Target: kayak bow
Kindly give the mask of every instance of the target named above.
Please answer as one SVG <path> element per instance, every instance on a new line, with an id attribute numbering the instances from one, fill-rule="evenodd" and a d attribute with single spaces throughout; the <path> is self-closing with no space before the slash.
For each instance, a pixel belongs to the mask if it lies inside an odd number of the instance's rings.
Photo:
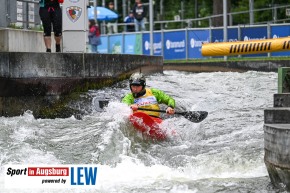
<path id="1" fill-rule="evenodd" d="M 166 139 L 167 135 L 165 130 L 163 128 L 159 127 L 163 120 L 160 118 L 149 116 L 148 114 L 141 112 L 136 112 L 132 114 L 131 114 L 129 118 L 130 122 L 133 124 L 134 128 L 147 136 L 148 136 L 153 139 L 162 140 Z"/>

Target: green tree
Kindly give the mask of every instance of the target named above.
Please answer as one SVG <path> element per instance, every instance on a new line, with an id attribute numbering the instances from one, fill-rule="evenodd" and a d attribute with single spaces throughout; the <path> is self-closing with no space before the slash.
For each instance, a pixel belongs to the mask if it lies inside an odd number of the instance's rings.
<path id="1" fill-rule="evenodd" d="M 213 0 L 213 15 L 223 15 L 223 0 Z M 215 27 L 223 26 L 223 16 L 219 16 L 221 17 L 214 17 L 212 21 L 213 21 L 212 24 Z M 231 2 L 227 0 L 226 3 L 227 1 L 227 13 L 229 13 L 231 8 Z"/>
<path id="2" fill-rule="evenodd" d="M 179 15 L 182 20 L 182 14 L 185 19 L 206 18 L 198 22 L 182 22 L 168 22 L 163 25 L 164 29 L 176 29 L 189 26 L 196 27 L 209 27 L 210 25 L 215 26 L 223 26 L 223 17 L 213 18 L 211 24 L 209 17 L 212 17 L 214 15 L 223 14 L 223 0 L 182 0 L 178 1 L 174 0 L 154 0 L 154 21 L 174 21 L 174 16 Z M 275 9 L 275 7 L 289 4 L 288 0 L 254 0 L 254 9 L 263 9 L 260 11 L 254 12 L 254 22 L 255 24 L 272 22 L 281 23 L 288 19 L 285 14 L 285 8 L 279 8 Z M 239 12 L 241 13 L 237 14 L 231 14 L 228 21 L 232 21 L 232 23 L 227 23 L 233 25 L 249 24 L 249 0 L 227 0 L 228 13 Z M 119 22 L 123 22 L 123 4 L 123 0 L 117 0 L 118 13 L 120 14 Z M 132 8 L 136 0 L 126 0 L 126 6 L 130 5 L 130 8 L 127 7 L 128 10 Z M 155 24 L 154 29 L 157 30 L 161 29 L 161 24 Z M 163 15 L 161 15 L 161 7 L 160 2 L 163 1 Z M 107 6 L 109 2 L 115 0 L 105 0 L 106 6 Z M 98 0 L 98 5 L 102 5 L 103 0 Z M 142 3 L 149 3 L 149 0 L 143 0 Z M 181 9 L 182 2 L 184 6 L 184 10 Z M 147 19 L 149 19 L 149 11 L 148 13 Z"/>
<path id="3" fill-rule="evenodd" d="M 275 23 L 279 23 L 284 22 L 285 19 L 287 19 L 285 13 L 285 8 L 276 8 L 274 7 L 286 5 L 288 4 L 288 0 L 281 0 L 277 1 L 271 0 L 254 0 L 254 8 L 255 10 L 259 10 L 260 8 L 260 11 L 255 11 L 254 13 L 254 23 L 256 24 Z M 244 24 L 249 24 L 249 4 L 249 0 L 242 0 L 240 1 L 232 1 L 232 8 L 231 12 L 239 12 L 244 11 L 247 13 L 233 15 L 233 25 Z"/>

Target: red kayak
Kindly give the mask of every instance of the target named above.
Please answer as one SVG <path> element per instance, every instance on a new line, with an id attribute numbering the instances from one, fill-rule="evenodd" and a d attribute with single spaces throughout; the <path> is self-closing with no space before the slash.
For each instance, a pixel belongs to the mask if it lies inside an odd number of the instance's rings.
<path id="1" fill-rule="evenodd" d="M 132 124 L 133 124 L 134 128 L 153 139 L 162 140 L 166 139 L 167 135 L 165 130 L 160 127 L 160 123 L 161 124 L 163 120 L 160 118 L 149 116 L 148 114 L 141 112 L 136 112 L 129 116 L 129 119 Z"/>

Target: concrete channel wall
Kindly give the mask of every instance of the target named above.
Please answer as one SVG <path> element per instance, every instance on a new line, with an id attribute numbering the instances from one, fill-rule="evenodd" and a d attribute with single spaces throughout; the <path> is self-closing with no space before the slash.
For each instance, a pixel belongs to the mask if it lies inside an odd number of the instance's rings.
<path id="1" fill-rule="evenodd" d="M 265 110 L 264 113 L 265 120 L 264 129 L 264 144 L 265 152 L 264 159 L 271 181 L 275 187 L 286 190 L 286 191 L 290 191 L 290 129 L 290 111 L 289 94 L 274 94 L 274 100 L 288 99 L 288 102 L 282 102 L 284 107 L 274 105 L 274 107 Z"/>
<path id="2" fill-rule="evenodd" d="M 96 89 L 111 85 L 119 81 L 127 78 L 132 72 L 139 71 L 145 73 L 150 73 L 163 72 L 163 57 L 135 55 L 102 54 L 52 53 L 11 52 L 0 52 L 0 116 L 17 116 L 28 110 L 32 110 L 36 118 L 44 118 L 67 117 L 75 113 L 65 106 L 70 100 L 74 100 L 76 96 L 72 97 L 74 93 L 86 92 L 90 89 Z"/>
<path id="3" fill-rule="evenodd" d="M 45 52 L 46 50 L 44 43 L 43 36 L 43 32 L 30 30 L 4 28 L 0 28 L 0 52 Z M 54 38 L 52 38 L 52 45 L 56 44 L 55 43 Z M 54 46 L 52 48 L 54 53 Z"/>
<path id="4" fill-rule="evenodd" d="M 2 80 L 0 83 L 0 96 L 15 96 L 34 95 L 38 92 L 38 95 L 59 95 L 68 93 L 74 90 L 76 86 L 76 83 L 83 84 L 80 82 L 93 81 L 99 79 L 117 79 L 121 76 L 135 69 L 138 69 L 144 72 L 145 71 L 162 72 L 163 67 L 162 66 L 163 62 L 162 57 L 131 55 L 92 54 L 50 53 L 39 53 L 17 52 L 0 52 L 0 77 Z M 31 89 L 26 89 L 28 85 Z"/>
<path id="5" fill-rule="evenodd" d="M 290 68 L 279 68 L 278 73 L 278 93 L 274 94 L 273 103 L 273 107 L 270 107 L 264 110 L 264 146 L 265 150 L 264 161 L 268 171 L 272 184 L 276 187 L 282 190 L 290 191 L 290 126 L 290 95 L 289 91 L 290 85 Z"/>

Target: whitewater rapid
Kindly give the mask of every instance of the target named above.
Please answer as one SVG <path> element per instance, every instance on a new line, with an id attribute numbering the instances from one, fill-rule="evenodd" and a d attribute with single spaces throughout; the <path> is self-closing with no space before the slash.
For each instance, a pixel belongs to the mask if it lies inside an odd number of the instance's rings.
<path id="1" fill-rule="evenodd" d="M 191 111 L 200 110 L 209 112 L 208 117 L 202 122 L 197 124 L 189 121 L 181 116 L 173 116 L 163 115 L 165 127 L 176 131 L 177 135 L 171 136 L 168 140 L 161 142 L 147 140 L 135 131 L 128 121 L 131 110 L 119 101 L 129 90 L 127 80 L 110 87 L 85 93 L 83 97 L 90 99 L 90 104 L 79 107 L 87 112 L 80 121 L 72 117 L 64 119 L 34 119 L 32 112 L 27 111 L 24 115 L 16 117 L 0 117 L 0 163 L 1 167 L 0 188 L 0 193 L 17 192 L 67 192 L 69 190 L 13 189 L 4 189 L 4 171 L 3 166 L 7 164 L 47 164 L 51 165 L 62 164 L 94 164 L 98 167 L 97 184 L 95 189 L 89 190 L 72 189 L 68 192 L 101 192 L 107 193 L 122 192 L 186 193 L 241 192 L 277 192 L 271 185 L 266 168 L 263 161 L 264 152 L 263 129 L 263 109 L 273 106 L 273 96 L 277 91 L 277 73 L 253 72 L 238 73 L 233 72 L 195 73 L 171 71 L 165 71 L 164 74 L 156 74 L 147 76 L 147 85 L 164 91 L 176 99 L 177 110 L 184 111 Z M 108 107 L 100 109 L 98 100 L 110 100 Z"/>

